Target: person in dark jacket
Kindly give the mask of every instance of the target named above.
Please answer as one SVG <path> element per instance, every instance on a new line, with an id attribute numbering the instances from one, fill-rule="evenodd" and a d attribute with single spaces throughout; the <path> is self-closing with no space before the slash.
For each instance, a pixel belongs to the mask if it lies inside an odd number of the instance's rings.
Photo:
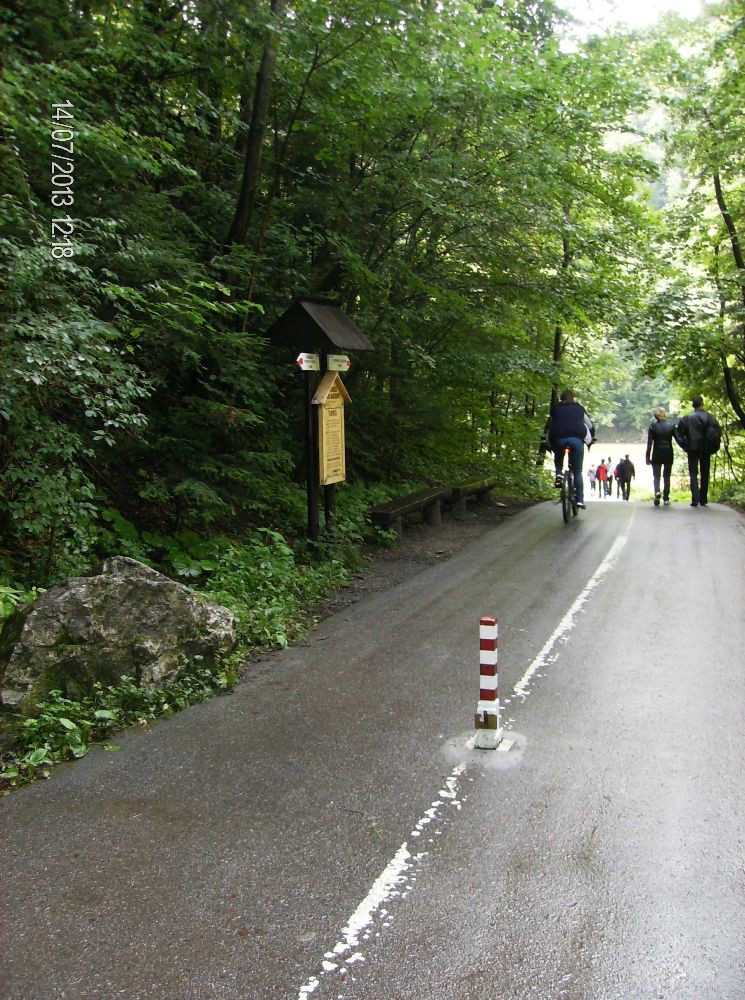
<path id="1" fill-rule="evenodd" d="M 564 447 L 570 448 L 570 461 L 574 475 L 577 497 L 577 505 L 584 509 L 584 483 L 582 471 L 585 444 L 591 444 L 594 439 L 594 426 L 589 416 L 581 405 L 575 402 L 573 391 L 565 388 L 560 397 L 560 401 L 552 408 L 547 429 L 548 439 L 553 451 L 556 477 L 555 484 L 557 488 L 561 486 Z"/>
<path id="2" fill-rule="evenodd" d="M 635 468 L 627 453 L 624 458 L 618 463 L 618 479 L 621 489 L 621 493 L 624 501 L 630 500 L 630 487 L 632 478 L 635 478 Z"/>
<path id="3" fill-rule="evenodd" d="M 682 449 L 687 453 L 692 507 L 706 507 L 708 503 L 708 491 L 711 454 L 718 449 L 721 432 L 720 426 L 714 417 L 704 409 L 702 395 L 695 395 L 692 401 L 693 412 L 681 418 L 674 432 L 675 439 Z M 716 435 L 716 447 L 712 447 L 708 440 L 710 432 Z"/>
<path id="4" fill-rule="evenodd" d="M 659 507 L 661 498 L 665 506 L 669 506 L 670 482 L 674 455 L 673 440 L 675 428 L 675 424 L 667 418 L 666 410 L 659 405 L 653 410 L 654 420 L 649 426 L 648 431 L 646 454 L 646 465 L 652 465 L 654 494 L 654 505 Z M 662 477 L 662 495 L 660 491 L 660 481 Z"/>

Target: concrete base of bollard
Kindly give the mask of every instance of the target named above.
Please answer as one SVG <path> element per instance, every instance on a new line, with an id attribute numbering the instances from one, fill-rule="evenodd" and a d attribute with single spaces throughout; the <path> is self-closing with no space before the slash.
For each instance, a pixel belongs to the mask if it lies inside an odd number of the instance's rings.
<path id="1" fill-rule="evenodd" d="M 475 749 L 496 749 L 502 740 L 504 731 L 502 727 L 498 729 L 494 728 L 478 728 L 475 734 L 473 745 Z"/>

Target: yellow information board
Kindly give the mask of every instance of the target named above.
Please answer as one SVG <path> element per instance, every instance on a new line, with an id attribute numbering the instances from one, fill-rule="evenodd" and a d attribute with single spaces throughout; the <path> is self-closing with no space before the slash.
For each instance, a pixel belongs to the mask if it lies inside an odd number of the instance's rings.
<path id="1" fill-rule="evenodd" d="M 319 406 L 319 480 L 321 485 L 329 485 L 344 481 L 346 477 L 345 464 L 345 438 L 344 409 L 345 403 L 351 400 L 337 372 L 328 372 L 323 378 L 311 402 Z"/>

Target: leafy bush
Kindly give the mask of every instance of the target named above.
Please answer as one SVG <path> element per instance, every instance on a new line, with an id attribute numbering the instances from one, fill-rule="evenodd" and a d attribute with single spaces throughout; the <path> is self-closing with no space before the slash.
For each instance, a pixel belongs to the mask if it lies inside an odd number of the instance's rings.
<path id="1" fill-rule="evenodd" d="M 207 585 L 207 592 L 212 599 L 231 608 L 238 616 L 241 639 L 251 645 L 261 647 L 285 647 L 292 635 L 300 631 L 306 623 L 305 609 L 335 584 L 345 584 L 348 578 L 346 571 L 339 561 L 332 559 L 315 564 L 301 562 L 281 533 L 268 529 L 260 529 L 242 542 L 230 544 L 219 557 L 218 564 Z"/>
<path id="2" fill-rule="evenodd" d="M 419 484 L 415 486 L 394 487 L 388 484 L 366 487 L 360 484 L 348 484 L 337 491 L 337 513 L 332 536 L 334 557 L 340 559 L 347 568 L 355 568 L 360 565 L 364 558 L 360 547 L 365 544 L 387 544 L 390 532 L 383 532 L 372 525 L 369 518 L 369 512 L 371 508 L 390 499 L 395 495 L 419 488 Z"/>
<path id="3" fill-rule="evenodd" d="M 38 589 L 24 590 L 5 583 L 0 583 L 0 627 L 5 619 L 9 617 L 18 605 L 33 602 L 40 592 Z"/>
<path id="4" fill-rule="evenodd" d="M 740 483 L 730 482 L 724 486 L 719 490 L 717 498 L 719 502 L 745 507 L 745 483 Z"/>
<path id="5" fill-rule="evenodd" d="M 206 700 L 216 692 L 229 690 L 238 678 L 232 659 L 227 660 L 215 669 L 206 668 L 196 656 L 193 661 L 182 666 L 176 679 L 167 690 L 158 691 L 141 688 L 131 677 L 124 677 L 120 684 L 104 687 L 96 682 L 90 695 L 79 700 L 68 699 L 58 690 L 51 691 L 46 699 L 35 706 L 32 715 L 11 728 L 12 749 L 7 751 L 0 760 L 0 784 L 15 787 L 35 778 L 48 776 L 50 766 L 59 762 L 84 756 L 92 745 L 106 740 L 117 730 L 173 713 L 192 704 Z M 107 745 L 104 749 L 113 750 L 118 748 Z"/>
<path id="6" fill-rule="evenodd" d="M 190 530 L 182 530 L 168 536 L 148 531 L 139 531 L 135 525 L 114 508 L 103 508 L 101 518 L 105 525 L 99 529 L 99 548 L 106 553 L 114 552 L 136 559 L 149 565 L 164 567 L 169 572 L 175 572 L 178 576 L 193 579 L 216 569 L 220 550 L 228 544 L 222 537 L 205 538 Z"/>

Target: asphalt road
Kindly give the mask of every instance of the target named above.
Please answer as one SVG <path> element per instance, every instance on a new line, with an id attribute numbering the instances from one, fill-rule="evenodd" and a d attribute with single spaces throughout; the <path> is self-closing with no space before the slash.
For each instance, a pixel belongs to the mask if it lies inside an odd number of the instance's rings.
<path id="1" fill-rule="evenodd" d="M 98 751 L 2 802 L 3 999 L 88 998 L 259 1000 L 464 1000 L 514 998 L 739 1000 L 745 996 L 745 518 L 723 507 L 698 509 L 604 502 L 592 504 L 568 527 L 551 503 L 532 507 L 455 555 L 388 592 L 375 594 L 326 621 L 309 643 L 268 658 L 236 692 L 119 738 L 117 755 Z M 478 620 L 492 614 L 500 621 L 500 691 L 509 752 L 469 749 L 478 692 Z"/>

